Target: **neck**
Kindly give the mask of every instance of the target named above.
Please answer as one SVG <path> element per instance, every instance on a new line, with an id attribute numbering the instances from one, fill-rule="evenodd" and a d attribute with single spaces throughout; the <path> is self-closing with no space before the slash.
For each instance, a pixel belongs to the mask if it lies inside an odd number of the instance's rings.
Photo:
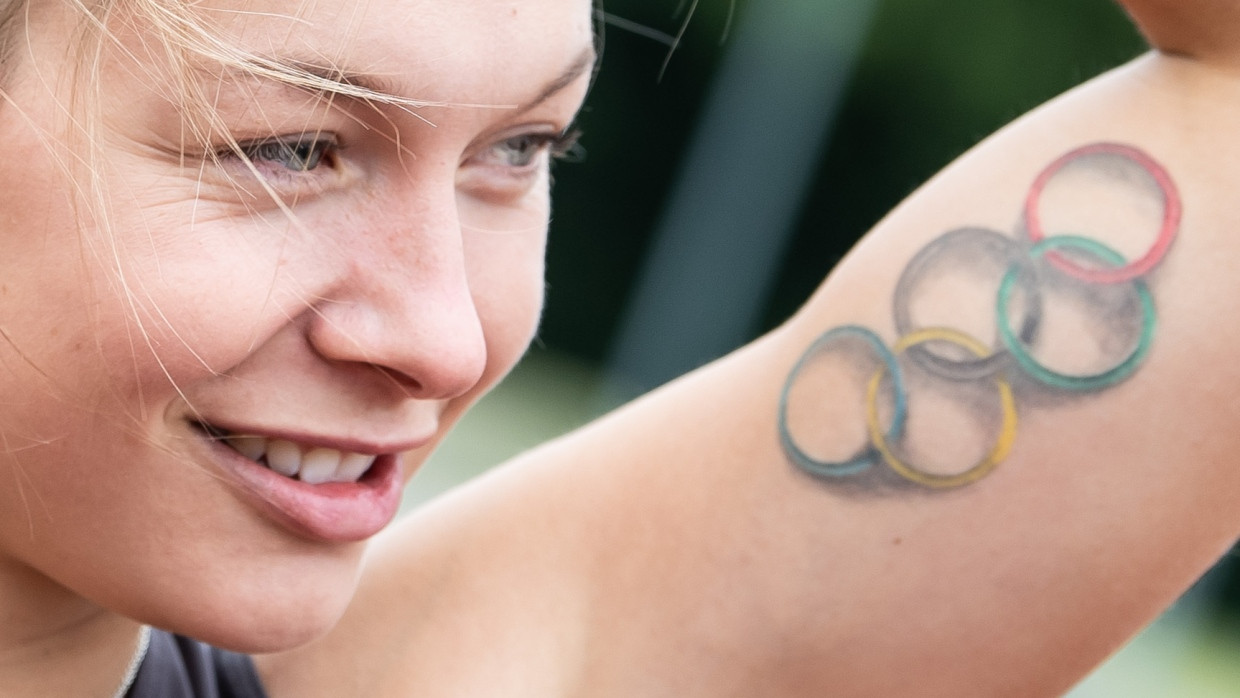
<path id="1" fill-rule="evenodd" d="M 0 695 L 16 698 L 53 695 L 94 696 L 109 698 L 120 684 L 137 645 L 141 630 L 141 624 L 100 608 L 29 568 L 0 561 Z"/>

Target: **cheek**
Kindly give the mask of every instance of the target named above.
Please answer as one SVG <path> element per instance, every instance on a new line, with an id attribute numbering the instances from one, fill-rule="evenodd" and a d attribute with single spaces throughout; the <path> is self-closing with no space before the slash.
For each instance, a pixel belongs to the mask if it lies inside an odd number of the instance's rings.
<path id="1" fill-rule="evenodd" d="M 524 352 L 534 335 L 541 315 L 544 292 L 545 223 L 535 230 L 515 232 L 472 232 L 465 235 L 466 264 L 470 288 L 487 343 L 488 363 L 482 386 L 488 388 L 511 368 Z"/>
<path id="2" fill-rule="evenodd" d="M 309 253 L 322 247 L 301 240 L 283 219 L 264 226 L 245 219 L 209 219 L 189 206 L 174 205 L 143 212 L 142 220 L 128 225 L 125 230 L 154 230 L 159 235 L 126 235 L 118 256 L 125 261 L 122 269 L 111 268 L 98 272 L 108 277 L 108 289 L 98 298 L 98 320 L 93 330 L 100 352 L 119 370 L 133 371 L 133 375 L 122 375 L 123 384 L 150 396 L 161 396 L 174 387 L 226 372 L 247 358 L 267 338 L 301 312 L 334 273 L 325 256 Z M 193 226 L 184 224 L 198 216 Z"/>
<path id="3" fill-rule="evenodd" d="M 488 363 L 481 387 L 487 390 L 516 363 L 532 340 L 541 316 L 544 294 L 544 263 L 550 207 L 550 183 L 545 173 L 517 206 L 497 207 L 465 197 L 457 199 L 467 276 L 477 312 L 487 341 Z"/>

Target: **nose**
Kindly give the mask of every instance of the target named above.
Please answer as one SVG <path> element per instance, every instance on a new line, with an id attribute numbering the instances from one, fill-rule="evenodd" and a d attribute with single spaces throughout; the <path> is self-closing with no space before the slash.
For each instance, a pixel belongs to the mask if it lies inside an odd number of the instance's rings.
<path id="1" fill-rule="evenodd" d="M 308 339 L 314 350 L 327 360 L 372 365 L 399 384 L 407 395 L 422 399 L 450 399 L 472 389 L 482 377 L 487 361 L 485 334 L 470 288 L 454 191 L 434 198 L 423 195 L 412 203 L 406 199 L 400 213 L 367 218 L 366 229 L 352 231 L 338 254 L 345 258 L 340 264 L 343 270 L 333 290 L 318 304 L 309 324 Z"/>

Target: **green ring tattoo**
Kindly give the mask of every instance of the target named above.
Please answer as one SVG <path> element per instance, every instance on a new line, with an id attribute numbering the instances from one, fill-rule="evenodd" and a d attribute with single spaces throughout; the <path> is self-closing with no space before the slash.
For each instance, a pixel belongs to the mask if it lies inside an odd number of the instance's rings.
<path id="1" fill-rule="evenodd" d="M 1015 362 L 1027 373 L 1040 382 L 1053 387 L 1076 391 L 1094 391 L 1111 386 L 1127 378 L 1141 363 L 1147 354 L 1151 345 L 1156 318 L 1153 300 L 1146 284 L 1138 278 L 1130 282 L 1138 297 L 1142 308 L 1142 326 L 1136 347 L 1121 363 L 1106 371 L 1091 375 L 1070 375 L 1055 371 L 1039 363 L 1011 329 L 1007 309 L 1013 286 L 1017 277 L 1017 271 L 1014 267 L 1006 273 L 999 287 L 996 311 L 1000 336 Z M 1061 235 L 1044 239 L 1030 250 L 1031 257 L 1040 257 L 1051 251 L 1066 248 L 1079 248 L 1112 267 L 1122 266 L 1126 261 L 1121 254 L 1101 243 L 1088 238 L 1072 235 Z"/>

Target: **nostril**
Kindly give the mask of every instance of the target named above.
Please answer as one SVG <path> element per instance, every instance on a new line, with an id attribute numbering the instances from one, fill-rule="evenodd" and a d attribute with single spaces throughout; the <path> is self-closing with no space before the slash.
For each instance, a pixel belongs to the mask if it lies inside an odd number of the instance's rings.
<path id="1" fill-rule="evenodd" d="M 400 371 L 384 366 L 372 364 L 372 368 L 386 380 L 391 382 L 411 396 L 416 395 L 422 392 L 424 387 L 421 382 L 409 375 Z"/>

